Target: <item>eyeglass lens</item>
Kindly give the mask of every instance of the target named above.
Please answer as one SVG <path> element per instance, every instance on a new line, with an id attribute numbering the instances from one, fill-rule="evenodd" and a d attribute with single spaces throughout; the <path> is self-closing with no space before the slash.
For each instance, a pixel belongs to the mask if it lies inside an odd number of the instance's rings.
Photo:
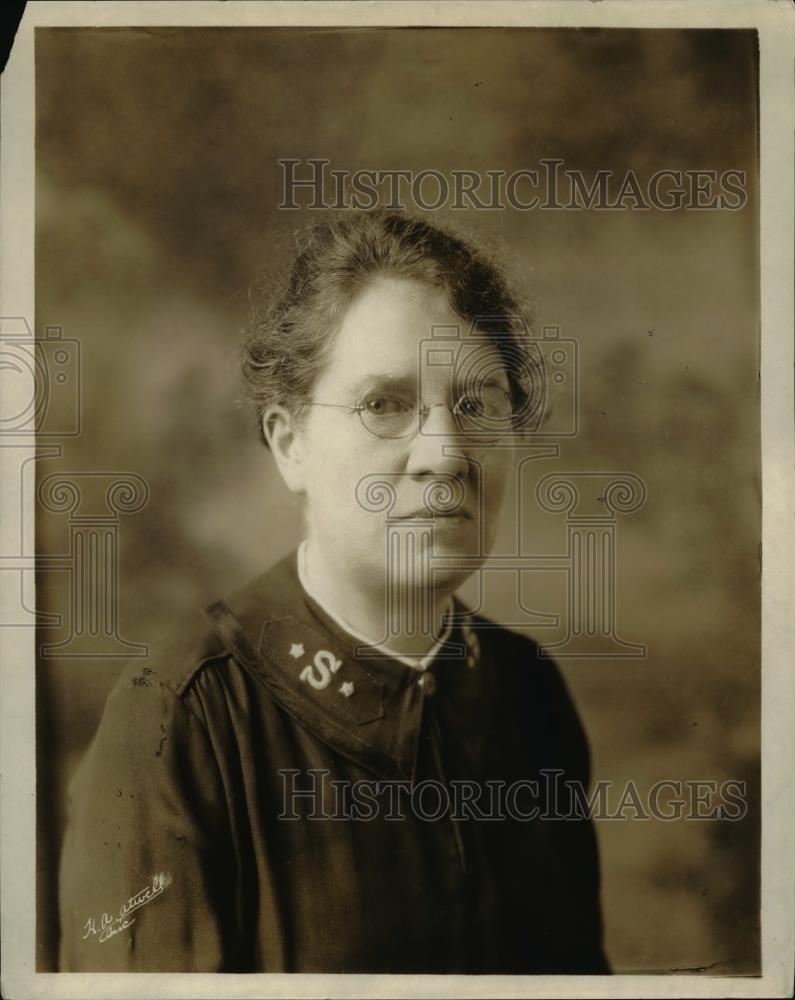
<path id="1" fill-rule="evenodd" d="M 502 388 L 492 385 L 484 385 L 459 396 L 451 409 L 459 432 L 471 439 L 493 441 L 504 435 L 510 428 L 513 411 L 511 399 Z M 366 395 L 359 405 L 360 418 L 366 429 L 376 436 L 386 438 L 398 438 L 419 432 L 429 408 L 422 407 L 416 398 L 398 393 L 377 392 Z"/>

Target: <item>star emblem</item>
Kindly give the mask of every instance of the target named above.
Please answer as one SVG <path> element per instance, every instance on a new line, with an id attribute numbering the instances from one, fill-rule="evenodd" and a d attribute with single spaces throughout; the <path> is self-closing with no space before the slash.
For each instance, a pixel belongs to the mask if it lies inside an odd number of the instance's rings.
<path id="1" fill-rule="evenodd" d="M 341 685 L 339 689 L 340 693 L 345 697 L 348 698 L 352 696 L 354 692 L 355 688 L 353 683 L 349 681 L 344 681 Z"/>
<path id="2" fill-rule="evenodd" d="M 299 643 L 292 643 L 289 652 L 291 657 L 297 659 L 303 656 L 305 651 L 303 644 Z"/>

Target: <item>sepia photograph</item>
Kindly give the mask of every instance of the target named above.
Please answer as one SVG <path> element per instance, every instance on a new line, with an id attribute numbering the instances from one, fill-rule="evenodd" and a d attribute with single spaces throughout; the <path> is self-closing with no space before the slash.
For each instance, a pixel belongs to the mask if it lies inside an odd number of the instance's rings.
<path id="1" fill-rule="evenodd" d="M 522 23 L 520 15 L 561 5 L 507 5 L 504 20 L 434 24 L 423 4 L 339 4 L 285 5 L 181 5 L 101 3 L 91 15 L 27 26 L 30 236 L 4 266 L 30 280 L 31 311 L 2 300 L 2 340 L 4 500 L 2 640 L 29 656 L 32 880 L 26 886 L 33 942 L 28 973 L 62 996 L 61 973 L 231 974 L 293 973 L 279 988 L 249 974 L 236 996 L 426 995 L 535 996 L 550 976 L 567 995 L 608 995 L 628 978 L 680 996 L 759 995 L 770 972 L 782 997 L 793 956 L 765 952 L 763 829 L 774 787 L 791 810 L 791 760 L 778 785 L 763 777 L 770 734 L 793 726 L 768 714 L 762 684 L 780 683 L 792 637 L 762 641 L 770 579 L 768 480 L 764 411 L 767 303 L 763 222 L 766 51 L 752 2 L 734 23 Z M 785 486 L 791 428 L 780 422 Z M 772 572 L 792 549 L 790 519 Z"/>

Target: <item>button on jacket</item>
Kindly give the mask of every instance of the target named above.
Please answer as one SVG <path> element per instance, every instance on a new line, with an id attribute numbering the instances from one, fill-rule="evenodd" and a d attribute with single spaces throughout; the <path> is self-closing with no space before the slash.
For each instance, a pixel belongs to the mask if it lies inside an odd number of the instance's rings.
<path id="1" fill-rule="evenodd" d="M 60 873 L 61 967 L 63 971 L 361 972 L 410 973 L 593 973 L 609 971 L 602 951 L 598 859 L 591 821 L 556 818 L 566 795 L 550 808 L 550 790 L 588 785 L 588 749 L 584 732 L 558 670 L 530 640 L 469 613 L 458 600 L 451 635 L 424 672 L 377 653 L 346 633 L 301 587 L 294 552 L 234 597 L 214 605 L 172 644 L 125 668 L 107 703 L 99 729 L 74 777 Z"/>

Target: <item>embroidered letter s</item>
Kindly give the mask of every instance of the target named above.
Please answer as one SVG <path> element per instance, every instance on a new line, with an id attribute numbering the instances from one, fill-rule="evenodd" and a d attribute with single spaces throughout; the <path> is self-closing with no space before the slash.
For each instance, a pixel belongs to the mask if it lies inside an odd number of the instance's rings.
<path id="1" fill-rule="evenodd" d="M 326 688 L 331 683 L 331 675 L 340 669 L 342 661 L 326 650 L 320 650 L 315 654 L 313 666 L 308 665 L 304 667 L 299 676 L 301 680 L 318 690 Z"/>

